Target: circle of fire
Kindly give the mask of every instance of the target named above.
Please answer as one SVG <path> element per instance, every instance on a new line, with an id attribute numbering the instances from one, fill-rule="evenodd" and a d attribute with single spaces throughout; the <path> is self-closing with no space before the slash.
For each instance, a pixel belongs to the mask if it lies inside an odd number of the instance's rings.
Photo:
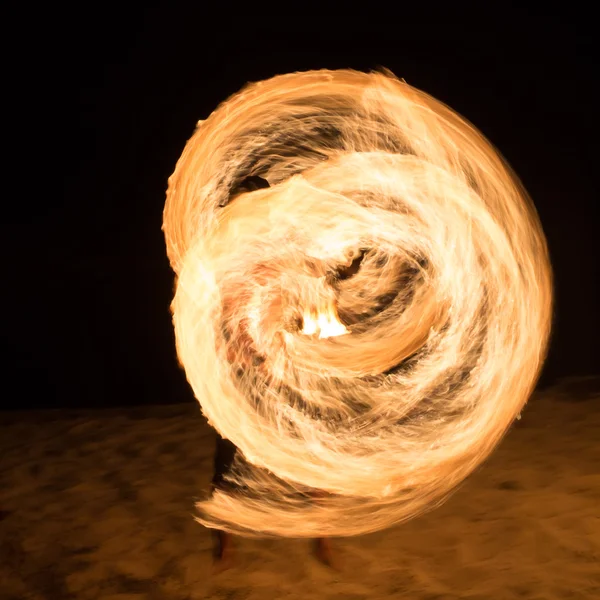
<path id="1" fill-rule="evenodd" d="M 546 354 L 552 311 L 552 276 L 545 239 L 535 209 L 515 175 L 481 133 L 440 102 L 386 72 L 368 74 L 347 70 L 294 73 L 247 86 L 199 124 L 170 179 L 163 221 L 169 259 L 177 276 L 173 310 L 178 355 L 207 420 L 240 450 L 228 484 L 199 505 L 201 524 L 245 535 L 342 536 L 372 532 L 413 517 L 439 503 L 487 457 L 521 411 L 535 385 Z M 249 175 L 262 177 L 271 187 L 231 196 L 232 190 Z"/>

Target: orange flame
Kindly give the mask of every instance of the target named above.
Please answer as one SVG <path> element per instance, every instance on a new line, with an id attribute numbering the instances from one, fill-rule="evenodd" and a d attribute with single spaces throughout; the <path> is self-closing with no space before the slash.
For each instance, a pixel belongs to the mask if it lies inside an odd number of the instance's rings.
<path id="1" fill-rule="evenodd" d="M 340 321 L 334 306 L 331 302 L 326 309 L 318 312 L 305 310 L 303 316 L 303 326 L 301 333 L 309 336 L 317 334 L 319 339 L 324 339 L 341 336 L 349 333 L 349 331 Z"/>
<path id="2" fill-rule="evenodd" d="M 202 524 L 247 535 L 344 536 L 372 532 L 411 518 L 438 504 L 486 458 L 521 412 L 534 386 L 547 351 L 552 312 L 552 272 L 545 238 L 533 204 L 512 171 L 485 138 L 451 109 L 388 73 L 361 73 L 343 70 L 288 74 L 252 85 L 223 104 L 197 127 L 170 180 L 164 222 L 168 256 L 178 278 L 173 310 L 178 355 L 207 420 L 238 447 L 246 463 L 230 476 L 237 489 L 220 489 L 198 506 Z M 270 188 L 243 193 L 230 202 L 232 183 L 249 169 L 268 180 Z M 348 258 L 347 250 L 369 249 L 358 271 L 329 285 L 327 276 Z M 302 500 L 316 490 L 322 493 L 317 502 Z M 336 343 L 316 343 L 334 337 Z"/>

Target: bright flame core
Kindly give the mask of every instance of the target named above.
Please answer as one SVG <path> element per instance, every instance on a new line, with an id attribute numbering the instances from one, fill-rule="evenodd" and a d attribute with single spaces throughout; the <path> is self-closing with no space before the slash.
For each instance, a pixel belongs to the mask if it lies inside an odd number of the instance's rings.
<path id="1" fill-rule="evenodd" d="M 348 329 L 340 322 L 333 306 L 329 306 L 328 309 L 315 315 L 309 311 L 305 310 L 303 316 L 303 326 L 302 333 L 305 335 L 313 335 L 317 333 L 320 340 L 343 335 L 349 333 Z"/>
<path id="2" fill-rule="evenodd" d="M 389 75 L 321 71 L 281 76 L 249 86 L 226 102 L 197 127 L 170 180 L 164 219 L 168 256 L 178 277 L 173 309 L 178 354 L 192 388 L 211 424 L 240 449 L 242 456 L 230 478 L 231 489 L 221 489 L 199 506 L 201 523 L 246 535 L 312 536 L 361 534 L 409 519 L 440 502 L 488 456 L 527 402 L 545 358 L 552 310 L 551 270 L 545 240 L 535 210 L 516 177 L 482 135 L 443 104 Z M 272 187 L 240 195 L 227 205 L 234 185 L 251 174 L 266 178 Z M 339 275 L 356 262 L 358 266 L 349 277 Z"/>

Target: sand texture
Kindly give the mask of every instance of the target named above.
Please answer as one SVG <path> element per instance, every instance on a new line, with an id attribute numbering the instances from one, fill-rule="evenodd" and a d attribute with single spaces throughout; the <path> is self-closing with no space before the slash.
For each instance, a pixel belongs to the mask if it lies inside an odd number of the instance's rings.
<path id="1" fill-rule="evenodd" d="M 415 600 L 505 600 L 589 600 L 600 597 L 600 399 L 598 380 L 569 381 L 533 397 L 524 413 L 495 453 L 444 506 L 405 525 L 371 535 L 333 541 L 341 567 L 337 572 L 315 561 L 308 540 L 237 540 L 235 567 L 218 575 L 212 574 L 210 533 L 193 520 L 194 500 L 205 492 L 211 476 L 214 435 L 194 405 L 98 411 L 58 411 L 0 414 L 0 600 L 50 599 L 157 600 L 219 599 L 236 600 L 300 599 L 304 600 L 404 598 Z"/>

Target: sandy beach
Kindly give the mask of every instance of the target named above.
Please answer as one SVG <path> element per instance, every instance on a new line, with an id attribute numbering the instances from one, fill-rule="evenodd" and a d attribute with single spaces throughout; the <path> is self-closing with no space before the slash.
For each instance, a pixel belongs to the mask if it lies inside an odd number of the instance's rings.
<path id="1" fill-rule="evenodd" d="M 600 597 L 600 380 L 575 380 L 534 395 L 525 412 L 493 455 L 444 506 L 407 524 L 367 536 L 333 541 L 343 567 L 333 572 L 313 559 L 308 540 L 237 540 L 237 565 L 221 574 L 212 575 L 210 533 L 194 521 L 194 500 L 206 491 L 211 474 L 214 436 L 195 405 L 135 408 L 122 410 L 18 412 L 0 414 L 0 599 L 5 600 L 47 599 L 158 600 L 223 599 L 232 600 L 302 599 L 307 600 L 347 599 L 480 600 L 589 600 Z"/>

